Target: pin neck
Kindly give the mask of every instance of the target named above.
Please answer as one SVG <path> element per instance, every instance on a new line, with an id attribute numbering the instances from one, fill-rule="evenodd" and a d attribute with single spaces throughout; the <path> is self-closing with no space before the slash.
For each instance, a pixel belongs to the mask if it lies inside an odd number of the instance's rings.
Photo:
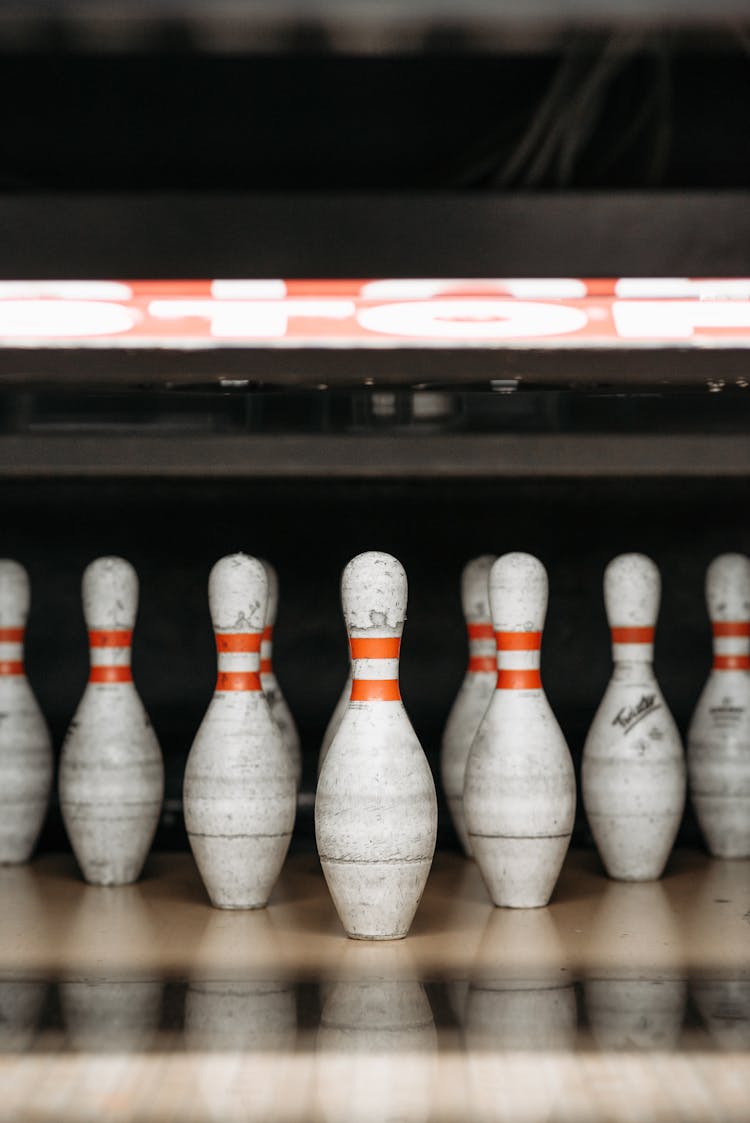
<path id="1" fill-rule="evenodd" d="M 496 670 L 496 650 L 494 630 L 490 621 L 468 621 L 467 626 L 469 657 L 467 670 L 468 674 L 494 674 Z"/>
<path id="2" fill-rule="evenodd" d="M 653 626 L 615 626 L 610 629 L 612 646 L 612 659 L 615 664 L 651 664 L 653 660 L 655 630 Z"/>
<path id="3" fill-rule="evenodd" d="M 350 698 L 351 702 L 401 701 L 398 679 L 401 635 L 377 636 L 369 635 L 365 637 L 350 636 L 350 651 L 352 663 L 352 685 Z"/>
<path id="4" fill-rule="evenodd" d="M 722 672 L 733 671 L 750 671 L 750 621 L 712 621 L 713 643 L 713 670 Z"/>
<path id="5" fill-rule="evenodd" d="M 497 680 L 496 689 L 501 690 L 541 690 L 540 663 L 541 631 L 514 631 L 496 630 L 495 635 L 497 654 Z"/>
<path id="6" fill-rule="evenodd" d="M 25 675 L 23 656 L 23 648 L 25 633 L 24 627 L 5 627 L 0 629 L 0 677 L 16 677 Z"/>
<path id="7" fill-rule="evenodd" d="M 257 692 L 262 690 L 260 675 L 260 653 L 262 638 L 262 632 L 215 632 L 217 655 L 217 673 L 216 692 Z"/>
<path id="8" fill-rule="evenodd" d="M 90 657 L 90 669 L 89 682 L 108 685 L 132 682 L 131 660 L 132 640 L 132 629 L 89 629 L 88 634 Z"/>

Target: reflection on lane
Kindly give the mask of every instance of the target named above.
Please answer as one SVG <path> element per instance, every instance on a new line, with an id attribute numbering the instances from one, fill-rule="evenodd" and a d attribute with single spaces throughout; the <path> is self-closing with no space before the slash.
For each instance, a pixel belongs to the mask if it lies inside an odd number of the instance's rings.
<path id="1" fill-rule="evenodd" d="M 343 949 L 336 978 L 325 985 L 319 1028 L 316 1037 L 315 1102 L 318 1115 L 329 1123 L 350 1123 L 355 1105 L 357 1123 L 399 1118 L 420 1123 L 431 1116 L 434 1070 L 438 1039 L 432 1008 L 423 985 L 414 975 L 414 963 L 408 942 L 386 944 L 350 944 Z"/>
<path id="2" fill-rule="evenodd" d="M 635 969 L 574 980 L 565 972 L 509 972 L 484 966 L 468 979 L 421 979 L 412 974 L 333 978 L 321 982 L 275 977 L 195 977 L 188 980 L 167 980 L 108 974 L 50 979 L 16 974 L 0 977 L 0 1053 L 7 1055 L 45 1052 L 146 1054 L 164 1049 L 188 1053 L 287 1054 L 306 1052 L 346 1057 L 351 1066 L 358 1056 L 451 1053 L 479 1053 L 616 1051 L 671 1052 L 688 1049 L 750 1053 L 750 975 L 732 979 L 723 975 L 680 978 Z M 506 934 L 505 915 L 494 914 L 487 936 L 500 941 Z M 458 988 L 467 996 L 458 1017 L 454 1005 Z"/>
<path id="3" fill-rule="evenodd" d="M 521 910 L 494 909 L 488 918 L 477 957 L 478 965 L 470 980 L 464 1015 L 466 1049 L 529 1050 L 548 1050 L 571 1049 L 575 1043 L 578 1022 L 575 988 L 565 965 L 562 945 L 549 909 Z"/>
<path id="4" fill-rule="evenodd" d="M 105 975 L 98 977 L 75 978 L 62 980 L 58 987 L 60 1005 L 68 1037 L 67 1044 L 71 1049 L 81 1052 L 101 1052 L 114 1051 L 132 1053 L 148 1051 L 154 1044 L 154 1039 L 159 1025 L 163 984 L 161 980 L 122 978 Z"/>
<path id="5" fill-rule="evenodd" d="M 673 966 L 682 962 L 681 937 L 662 884 L 658 881 L 642 883 L 611 883 L 606 888 L 593 920 L 591 941 L 600 948 L 602 967 L 584 981 L 585 1006 L 593 1038 L 601 1049 L 625 1049 L 668 1050 L 678 1048 L 686 1009 L 687 989 L 685 980 Z M 649 969 L 644 972 L 644 951 L 647 947 L 651 951 Z"/>

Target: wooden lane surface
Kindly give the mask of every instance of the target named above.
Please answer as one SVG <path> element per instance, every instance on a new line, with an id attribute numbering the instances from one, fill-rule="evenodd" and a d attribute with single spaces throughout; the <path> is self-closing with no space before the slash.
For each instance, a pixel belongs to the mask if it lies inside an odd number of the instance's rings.
<path id="1" fill-rule="evenodd" d="M 291 856 L 266 910 L 233 913 L 211 909 L 189 853 L 153 854 L 139 884 L 112 889 L 84 885 L 69 854 L 42 856 L 27 866 L 0 868 L 0 973 L 28 972 L 51 975 L 112 969 L 170 977 L 202 972 L 258 971 L 312 979 L 341 974 L 369 972 L 443 978 L 499 968 L 509 972 L 564 970 L 576 976 L 624 970 L 745 977 L 750 974 L 750 861 L 715 861 L 696 851 L 676 852 L 662 881 L 638 885 L 608 881 L 593 852 L 571 852 L 549 908 L 536 910 L 493 910 L 475 865 L 450 852 L 438 854 L 410 936 L 404 941 L 369 946 L 345 939 L 314 854 Z"/>

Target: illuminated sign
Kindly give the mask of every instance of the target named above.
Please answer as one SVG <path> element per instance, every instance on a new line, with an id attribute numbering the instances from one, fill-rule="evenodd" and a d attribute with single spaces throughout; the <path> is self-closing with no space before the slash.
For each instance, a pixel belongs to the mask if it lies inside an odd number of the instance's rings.
<path id="1" fill-rule="evenodd" d="M 433 347 L 438 348 L 631 348 L 641 346 L 750 347 L 750 279 L 635 278 L 587 280 L 563 279 L 280 280 L 0 282 L 0 348 L 76 347 L 197 349 L 222 347 L 355 348 Z"/>

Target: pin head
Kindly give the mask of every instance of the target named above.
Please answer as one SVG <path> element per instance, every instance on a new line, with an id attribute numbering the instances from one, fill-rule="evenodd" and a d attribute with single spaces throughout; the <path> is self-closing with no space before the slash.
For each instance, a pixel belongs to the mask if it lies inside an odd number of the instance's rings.
<path id="1" fill-rule="evenodd" d="M 0 628 L 19 627 L 25 627 L 29 609 L 30 599 L 30 587 L 28 575 L 24 567 L 16 561 L 11 559 L 0 559 Z"/>
<path id="2" fill-rule="evenodd" d="M 637 553 L 620 554 L 607 565 L 604 576 L 604 596 L 607 618 L 611 629 L 655 628 L 659 607 L 661 583 L 658 567 L 648 556 Z"/>
<path id="3" fill-rule="evenodd" d="M 208 593 L 210 613 L 215 631 L 244 633 L 250 631 L 262 631 L 265 623 L 268 593 L 268 580 L 263 562 L 242 552 L 222 557 L 213 567 L 209 577 Z"/>
<path id="4" fill-rule="evenodd" d="M 714 622 L 724 621 L 741 622 L 750 620 L 750 558 L 740 553 L 726 553 L 715 558 L 708 567 L 706 578 L 706 597 L 709 617 Z"/>
<path id="5" fill-rule="evenodd" d="M 124 559 L 116 556 L 105 556 L 97 559 L 88 565 L 83 575 L 82 584 L 83 612 L 89 630 L 132 630 L 136 618 L 138 602 L 138 577 L 132 565 Z"/>
<path id="6" fill-rule="evenodd" d="M 265 622 L 265 627 L 272 627 L 275 625 L 278 607 L 278 577 L 275 569 L 273 565 L 265 559 L 261 559 L 267 578 L 267 604 Z"/>
<path id="7" fill-rule="evenodd" d="M 461 578 L 461 597 L 463 613 L 467 622 L 488 622 L 491 617 L 489 599 L 489 574 L 496 559 L 496 555 L 482 555 L 468 562 L 463 570 Z"/>
<path id="8" fill-rule="evenodd" d="M 544 565 L 532 555 L 519 552 L 504 554 L 492 566 L 489 579 L 489 595 L 493 625 L 496 632 L 542 632 L 548 601 L 548 579 Z"/>
<path id="9" fill-rule="evenodd" d="M 349 633 L 387 632 L 398 633 L 402 631 L 406 616 L 407 592 L 407 578 L 403 567 L 397 559 L 386 553 L 371 551 L 358 555 L 348 563 L 343 572 L 341 582 L 341 593 L 344 618 Z"/>

